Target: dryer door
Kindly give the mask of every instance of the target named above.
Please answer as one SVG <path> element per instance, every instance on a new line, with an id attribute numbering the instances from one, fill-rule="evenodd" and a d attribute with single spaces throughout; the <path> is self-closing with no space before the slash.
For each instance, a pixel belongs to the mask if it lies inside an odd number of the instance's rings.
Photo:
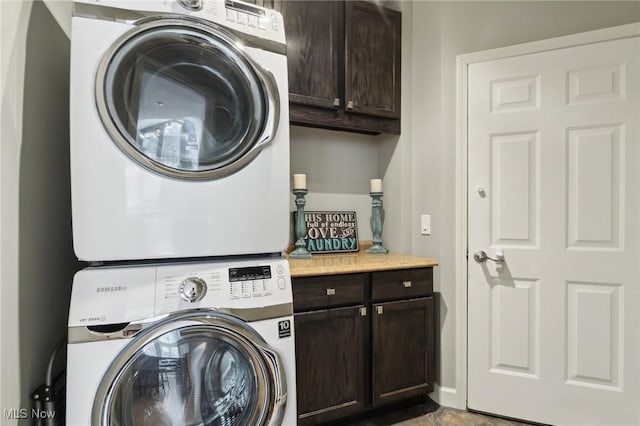
<path id="1" fill-rule="evenodd" d="M 278 354 L 267 346 L 263 339 L 247 324 L 229 315 L 207 312 L 192 312 L 171 317 L 140 333 L 113 362 L 99 386 L 96 396 L 92 416 L 92 424 L 104 426 L 121 425 L 151 426 L 170 425 L 205 425 L 209 426 L 256 425 L 280 425 L 286 400 L 286 386 Z"/>
<path id="2" fill-rule="evenodd" d="M 244 50 L 240 41 L 224 29 L 198 21 L 174 19 L 157 19 L 136 26 L 121 37 L 104 56 L 97 73 L 95 92 L 98 111 L 105 127 L 113 140 L 124 153 L 145 167 L 167 176 L 188 179 L 212 179 L 228 175 L 247 165 L 265 144 L 274 137 L 279 121 L 279 100 L 277 88 L 273 75 L 251 59 Z"/>

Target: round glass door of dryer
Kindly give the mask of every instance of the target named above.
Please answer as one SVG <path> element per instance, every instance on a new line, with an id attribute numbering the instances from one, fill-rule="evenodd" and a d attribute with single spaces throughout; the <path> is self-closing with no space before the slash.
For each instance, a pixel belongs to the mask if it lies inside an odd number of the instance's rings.
<path id="1" fill-rule="evenodd" d="M 123 35 L 105 55 L 99 67 L 96 82 L 96 98 L 98 110 L 104 125 L 114 142 L 131 158 L 149 169 L 167 176 L 188 179 L 211 179 L 229 175 L 249 163 L 262 145 L 272 139 L 278 124 L 279 105 L 275 80 L 271 74 L 253 61 L 241 48 L 239 40 L 220 29 L 195 22 L 170 19 L 161 19 L 140 25 Z"/>
<path id="2" fill-rule="evenodd" d="M 277 376 L 278 366 L 271 363 L 272 358 L 263 354 L 262 342 L 254 342 L 250 335 L 237 334 L 233 327 L 228 327 L 217 319 L 208 318 L 204 321 L 178 321 L 178 327 L 164 333 L 167 324 L 159 328 L 160 334 L 153 330 L 136 340 L 114 361 L 99 387 L 95 400 L 92 424 L 104 426 L 118 425 L 125 426 L 203 425 L 208 426 L 265 425 L 278 424 L 274 419 L 279 417 L 281 400 L 286 399 L 286 389 L 278 389 L 281 380 Z"/>

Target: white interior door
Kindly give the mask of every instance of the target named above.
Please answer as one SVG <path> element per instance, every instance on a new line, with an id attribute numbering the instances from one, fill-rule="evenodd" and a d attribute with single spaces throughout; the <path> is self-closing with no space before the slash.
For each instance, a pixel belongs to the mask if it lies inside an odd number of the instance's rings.
<path id="1" fill-rule="evenodd" d="M 639 399 L 640 280 L 640 229 L 639 70 L 640 38 L 631 38 L 472 64 L 468 70 L 468 272 L 468 408 L 542 423 L 584 425 L 640 425 Z M 474 261 L 473 254 L 480 249 L 494 259 L 499 249 L 504 250 L 504 263 Z"/>

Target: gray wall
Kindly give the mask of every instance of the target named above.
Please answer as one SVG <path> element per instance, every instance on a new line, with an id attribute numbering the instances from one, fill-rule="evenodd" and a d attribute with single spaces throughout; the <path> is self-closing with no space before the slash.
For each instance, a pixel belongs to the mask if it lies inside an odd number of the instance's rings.
<path id="1" fill-rule="evenodd" d="M 31 408 L 31 392 L 44 381 L 49 354 L 66 338 L 66 326 L 72 275 L 80 267 L 72 251 L 69 168 L 69 40 L 43 2 L 2 2 L 2 119 L 1 232 L 0 313 L 2 317 L 0 357 L 2 392 L 0 396 L 0 410 Z M 1 424 L 15 424 L 13 420 L 3 418 Z M 12 63 L 5 67 L 6 57 Z M 32 423 L 25 419 L 22 424 Z"/>
<path id="2" fill-rule="evenodd" d="M 369 219 L 371 212 L 371 199 L 369 195 L 370 179 L 384 177 L 379 170 L 379 147 L 376 140 L 372 141 L 370 135 L 361 135 L 291 126 L 291 174 L 302 173 L 307 174 L 307 193 L 305 211 L 324 210 L 337 210 L 356 211 L 358 223 L 358 235 L 360 240 L 371 240 L 372 236 L 369 224 Z M 292 196 L 291 211 L 295 210 L 294 196 Z"/>
<path id="3" fill-rule="evenodd" d="M 19 408 L 21 396 L 19 362 L 18 297 L 18 210 L 19 163 L 22 132 L 22 106 L 27 24 L 31 8 L 30 2 L 0 2 L 0 93 L 1 97 L 0 126 L 0 410 L 15 408 Z M 3 419 L 2 424 L 12 425 L 17 422 Z"/>
<path id="4" fill-rule="evenodd" d="M 30 393 L 44 381 L 48 358 L 53 349 L 65 341 L 69 303 L 73 274 L 79 267 L 72 248 L 69 148 L 69 64 L 70 42 L 43 2 L 34 1 L 27 34 L 24 98 L 23 133 L 20 161 L 19 209 L 19 314 L 22 408 L 30 405 Z M 64 367 L 64 363 L 59 363 L 57 371 Z"/>
<path id="5" fill-rule="evenodd" d="M 352 160 L 375 158 L 377 149 L 377 173 L 384 181 L 386 219 L 383 240 L 392 250 L 439 259 L 440 263 L 435 272 L 435 289 L 440 292 L 440 352 L 438 385 L 451 395 L 455 393 L 456 380 L 455 289 L 455 241 L 456 101 L 456 59 L 457 55 L 640 21 L 640 2 L 544 1 L 469 2 L 402 1 L 387 3 L 403 12 L 402 133 L 401 137 L 381 136 L 353 136 L 345 133 L 313 130 L 313 140 L 332 140 L 331 157 L 349 156 Z M 307 135 L 308 129 L 292 133 L 292 172 L 304 173 L 308 165 L 302 160 L 312 154 L 312 141 Z M 334 190 L 326 192 L 313 207 L 320 210 L 331 204 L 337 208 L 343 201 L 334 195 Z M 432 214 L 432 236 L 419 235 L 419 214 Z M 361 189 L 351 192 L 364 207 L 368 186 L 361 183 Z M 355 168 L 342 178 L 363 181 L 365 176 Z M 314 168 L 321 170 L 331 162 L 318 157 Z M 368 214 L 363 219 L 359 213 L 360 222 L 368 222 Z M 355 142 L 356 148 L 346 146 Z"/>

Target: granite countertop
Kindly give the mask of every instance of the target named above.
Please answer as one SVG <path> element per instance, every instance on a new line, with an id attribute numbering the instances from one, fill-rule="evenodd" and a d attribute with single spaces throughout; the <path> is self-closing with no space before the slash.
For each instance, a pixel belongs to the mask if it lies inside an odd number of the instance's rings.
<path id="1" fill-rule="evenodd" d="M 360 245 L 360 251 L 352 253 L 332 254 L 314 254 L 311 259 L 288 259 L 290 267 L 290 273 L 293 278 L 326 275 L 331 275 L 364 272 L 430 267 L 438 265 L 438 261 L 434 259 L 393 253 L 383 254 L 367 254 L 365 250 L 370 245 L 363 242 Z"/>

